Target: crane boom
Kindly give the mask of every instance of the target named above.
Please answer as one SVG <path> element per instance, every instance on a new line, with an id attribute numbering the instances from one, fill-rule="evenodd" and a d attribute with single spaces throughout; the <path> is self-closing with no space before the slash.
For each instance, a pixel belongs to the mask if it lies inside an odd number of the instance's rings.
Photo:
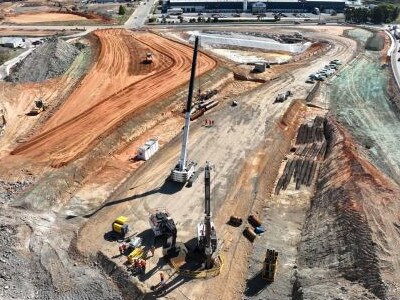
<path id="1" fill-rule="evenodd" d="M 190 114 L 192 106 L 192 99 L 193 95 L 194 83 L 196 71 L 197 58 L 198 44 L 199 39 L 196 35 L 195 40 L 194 51 L 193 56 L 191 72 L 189 87 L 187 104 L 185 114 L 185 124 L 180 158 L 179 162 L 179 166 L 180 170 L 185 170 L 187 162 L 187 150 L 189 134 L 190 120 Z"/>
<path id="2" fill-rule="evenodd" d="M 176 182 L 184 183 L 187 182 L 194 172 L 196 163 L 192 162 L 188 163 L 188 145 L 189 137 L 190 119 L 192 104 L 193 91 L 194 87 L 194 83 L 196 72 L 197 57 L 198 49 L 199 37 L 195 36 L 195 42 L 193 56 L 191 72 L 189 86 L 188 96 L 185 113 L 185 123 L 182 143 L 180 156 L 179 161 L 175 168 L 171 171 L 171 179 Z"/>

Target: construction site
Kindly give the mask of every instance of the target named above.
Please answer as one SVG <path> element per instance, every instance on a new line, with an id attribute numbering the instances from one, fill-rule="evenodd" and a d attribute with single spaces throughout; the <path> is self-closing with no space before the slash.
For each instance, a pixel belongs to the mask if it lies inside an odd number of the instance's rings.
<path id="1" fill-rule="evenodd" d="M 272 299 L 317 299 L 400 299 L 400 259 L 398 255 L 400 240 L 400 97 L 388 58 L 391 40 L 384 30 L 339 26 L 277 26 L 265 25 L 259 26 L 163 27 L 145 27 L 139 30 L 116 27 L 83 29 L 71 28 L 61 34 L 59 28 L 2 28 L 2 36 L 19 36 L 27 40 L 29 46 L 3 65 L 0 87 L 0 299 Z M 44 9 L 39 14 L 28 11 L 29 17 L 9 12 L 3 22 L 26 24 L 63 19 Z M 69 23 L 90 16 L 65 13 Z"/>

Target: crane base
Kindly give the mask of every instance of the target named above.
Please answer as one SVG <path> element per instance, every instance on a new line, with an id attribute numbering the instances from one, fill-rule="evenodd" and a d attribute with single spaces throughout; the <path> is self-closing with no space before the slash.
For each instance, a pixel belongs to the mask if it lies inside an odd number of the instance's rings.
<path id="1" fill-rule="evenodd" d="M 188 165 L 186 170 L 182 170 L 182 171 L 176 168 L 175 169 L 171 171 L 170 178 L 172 181 L 180 183 L 186 183 L 192 177 L 195 172 L 196 166 L 197 164 L 194 162 L 190 162 Z"/>

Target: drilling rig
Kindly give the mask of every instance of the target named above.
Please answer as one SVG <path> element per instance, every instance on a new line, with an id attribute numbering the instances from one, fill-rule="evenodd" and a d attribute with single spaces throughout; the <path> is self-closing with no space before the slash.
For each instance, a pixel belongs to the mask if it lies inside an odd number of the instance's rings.
<path id="1" fill-rule="evenodd" d="M 197 57 L 199 38 L 200 37 L 196 36 L 195 41 L 193 57 L 192 64 L 191 73 L 189 86 L 188 97 L 185 113 L 185 123 L 181 151 L 180 158 L 177 165 L 175 167 L 171 172 L 170 177 L 172 181 L 182 183 L 186 183 L 191 177 L 195 173 L 196 163 L 194 162 L 188 162 L 188 149 L 187 151 L 189 137 L 190 117 L 191 113 L 193 92 L 194 84 L 196 69 Z"/>
<path id="2" fill-rule="evenodd" d="M 199 223 L 197 227 L 198 235 L 198 247 L 200 251 L 204 251 L 205 257 L 206 257 L 205 268 L 209 269 L 213 267 L 212 255 L 216 251 L 217 247 L 217 237 L 215 228 L 213 222 L 211 222 L 211 167 L 209 163 L 210 162 L 206 162 L 205 171 L 205 214 L 204 221 Z"/>

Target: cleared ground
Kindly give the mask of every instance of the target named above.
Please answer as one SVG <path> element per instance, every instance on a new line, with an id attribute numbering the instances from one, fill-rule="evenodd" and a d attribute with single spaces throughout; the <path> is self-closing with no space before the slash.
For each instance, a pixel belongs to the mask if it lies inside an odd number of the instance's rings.
<path id="1" fill-rule="evenodd" d="M 73 14 L 63 13 L 36 13 L 32 14 L 22 14 L 14 16 L 6 17 L 3 21 L 7 23 L 22 24 L 36 23 L 49 22 L 72 21 L 88 20 L 87 19 L 86 17 Z"/>
<path id="2" fill-rule="evenodd" d="M 83 81 L 81 85 L 68 99 L 58 112 L 42 127 L 42 133 L 34 137 L 28 142 L 15 149 L 12 154 L 22 155 L 39 160 L 50 160 L 53 166 L 60 166 L 75 158 L 96 141 L 98 137 L 106 133 L 120 122 L 137 110 L 147 104 L 169 94 L 173 88 L 180 86 L 188 80 L 191 64 L 192 51 L 188 46 L 176 43 L 153 34 L 143 33 L 134 34 L 127 31 L 113 30 L 106 30 L 97 32 L 101 47 L 99 60 Z M 215 67 L 217 62 L 207 55 L 200 55 L 198 73 L 199 75 Z M 152 51 L 154 55 L 154 63 L 147 65 L 142 63 L 146 51 Z M 136 44 L 140 44 L 137 49 Z"/>
<path id="3" fill-rule="evenodd" d="M 279 195 L 271 195 L 277 177 L 281 172 L 299 123 L 308 121 L 316 115 L 325 115 L 330 104 L 326 91 L 331 84 L 350 98 L 347 88 L 354 80 L 341 84 L 340 77 L 323 84 L 314 108 L 307 107 L 303 101 L 313 87 L 304 81 L 334 58 L 340 59 L 345 66 L 356 54 L 356 42 L 344 36 L 344 27 L 320 26 L 313 28 L 296 29 L 315 39 L 329 41 L 331 46 L 315 54 L 307 53 L 295 62 L 270 69 L 264 75 L 277 77 L 265 83 L 234 80 L 232 72 L 217 66 L 214 59 L 202 53 L 200 59 L 200 73 L 215 68 L 200 79 L 207 87 L 220 81 L 219 106 L 191 124 L 189 158 L 204 166 L 205 161 L 213 162 L 213 217 L 221 243 L 224 268 L 218 277 L 202 281 L 180 276 L 162 260 L 161 248 L 157 248 L 155 257 L 148 260 L 146 274 L 135 278 L 125 273 L 125 257 L 119 256 L 118 243 L 104 240 L 113 220 L 119 215 L 128 215 L 132 233 L 139 233 L 147 247 L 153 243 L 153 236 L 148 223 L 148 215 L 154 208 L 167 207 L 177 223 L 179 241 L 195 243 L 195 226 L 203 216 L 204 181 L 202 173 L 192 188 L 178 187 L 165 181 L 178 158 L 183 121 L 181 111 L 186 94 L 192 51 L 190 47 L 167 40 L 154 34 L 114 30 L 96 31 L 99 46 L 98 60 L 60 108 L 40 127 L 32 129 L 35 134 L 15 149 L 15 155 L 8 156 L 7 150 L 14 147 L 13 133 L 22 135 L 32 124 L 15 115 L 10 119 L 14 124 L 6 128 L 2 148 L 3 165 L 13 172 L 33 172 L 38 178 L 20 199 L 8 201 L 25 209 L 6 208 L 0 213 L 11 215 L 20 223 L 8 217 L 0 219 L 6 226 L 0 227 L 0 238 L 5 251 L 12 247 L 15 251 L 4 256 L 7 276 L 0 277 L 0 283 L 20 281 L 25 290 L 34 291 L 28 295 L 54 299 L 138 299 L 140 293 L 131 285 L 130 280 L 149 294 L 149 298 L 160 297 L 168 299 L 345 299 L 384 298 L 382 279 L 391 286 L 388 296 L 396 300 L 398 270 L 395 251 L 398 245 L 398 203 L 389 197 L 398 195 L 398 187 L 358 155 L 359 147 L 341 131 L 331 139 L 331 148 L 316 186 L 295 191 L 293 185 Z M 7 99 L 7 111 L 11 112 L 13 107 L 22 112 L 34 98 L 33 91 L 39 92 L 41 85 L 22 85 L 15 87 L 3 85 L 3 97 Z M 225 224 L 232 214 L 245 219 L 254 212 L 263 220 L 267 232 L 252 244 L 242 236 L 243 227 L 235 228 Z M 277 249 L 280 253 L 276 282 L 270 285 L 258 281 L 265 247 Z M 160 137 L 161 150 L 146 163 L 129 163 L 127 159 L 141 143 L 154 136 Z M 49 82 L 42 85 L 47 98 L 56 99 L 62 88 L 75 80 L 60 78 L 60 89 L 53 90 Z M 166 273 L 167 283 L 164 293 L 152 293 L 148 287 L 159 282 L 159 271 Z M 290 90 L 295 94 L 288 102 L 272 104 L 276 94 Z M 148 50 L 154 52 L 154 65 L 139 64 Z M 18 276 L 18 268 L 35 271 L 35 277 Z M 211 129 L 201 126 L 205 118 L 214 119 L 215 125 Z M 12 287 L 0 295 L 11 296 L 11 289 L 19 297 L 22 293 L 18 288 Z M 357 98 L 357 108 L 369 97 L 369 93 Z M 265 27 L 256 30 L 276 33 L 277 29 Z M 103 270 L 115 280 L 114 284 L 103 277 Z M 231 100 L 238 100 L 238 107 L 230 107 Z M 104 266 L 102 272 L 95 267 L 95 262 Z M 370 78 L 380 79 L 375 69 Z M 377 113 L 373 120 L 378 124 L 380 117 Z M 362 69 L 353 64 L 355 70 L 360 74 Z M 58 169 L 47 168 L 49 162 Z M 364 85 L 373 88 L 365 81 L 359 82 Z"/>
<path id="4" fill-rule="evenodd" d="M 160 259 L 161 249 L 157 249 L 157 257 L 149 261 L 149 273 L 143 280 L 147 287 L 158 282 L 158 272 L 162 271 L 168 274 L 167 291 L 165 296 L 175 299 L 203 299 L 205 294 L 212 298 L 226 299 L 241 298 L 248 266 L 247 260 L 252 245 L 241 235 L 242 229 L 234 229 L 226 224 L 230 215 L 235 214 L 245 219 L 250 212 L 258 211 L 269 199 L 268 190 L 271 189 L 282 159 L 289 148 L 296 124 L 296 112 L 286 121 L 288 125 L 282 128 L 278 126 L 290 103 L 273 104 L 273 100 L 278 93 L 289 89 L 293 91 L 296 99 L 304 99 L 311 87 L 305 81 L 309 74 L 321 68 L 329 59 L 338 58 L 345 61 L 351 58 L 355 43 L 345 38 L 334 36 L 336 46 L 323 56 L 304 63 L 300 62 L 293 64 L 290 72 L 282 74 L 278 80 L 262 85 L 245 95 L 229 99 L 237 99 L 240 104 L 238 108 L 231 108 L 227 101 L 215 112 L 205 116 L 216 121 L 214 128 L 208 129 L 200 126 L 201 119 L 192 125 L 189 154 L 190 158 L 203 165 L 207 159 L 215 165 L 214 181 L 215 191 L 214 213 L 219 235 L 223 241 L 223 253 L 225 264 L 222 274 L 218 277 L 204 282 L 196 280 L 190 281 L 176 274 Z M 134 225 L 133 231 L 144 237 L 147 245 L 153 242 L 147 219 L 150 212 L 158 207 L 167 207 L 178 224 L 178 239 L 185 242 L 195 238 L 195 226 L 202 216 L 203 182 L 202 175 L 192 188 L 179 189 L 165 182 L 170 170 L 176 162 L 180 146 L 178 140 L 170 144 L 135 174 L 118 190 L 112 195 L 105 208 L 93 216 L 84 228 L 78 244 L 80 250 L 92 253 L 96 250 L 102 250 L 109 258 L 117 254 L 117 244 L 103 241 L 103 234 L 109 230 L 109 225 L 118 214 L 129 215 Z M 291 287 L 289 283 L 280 290 L 272 289 L 272 295 L 290 294 Z M 127 258 L 120 257 L 113 259 L 121 265 Z M 284 276 L 290 278 L 291 273 L 286 271 Z M 280 232 L 280 237 L 287 234 Z"/>
<path id="5" fill-rule="evenodd" d="M 81 31 L 71 30 L 60 31 L 56 30 L 38 30 L 40 29 L 35 30 L 13 29 L 4 28 L 0 29 L 0 35 L 3 36 L 9 36 L 16 37 L 14 36 L 31 37 L 43 37 L 57 35 L 63 36 L 67 35 L 71 35 L 79 33 Z"/>

